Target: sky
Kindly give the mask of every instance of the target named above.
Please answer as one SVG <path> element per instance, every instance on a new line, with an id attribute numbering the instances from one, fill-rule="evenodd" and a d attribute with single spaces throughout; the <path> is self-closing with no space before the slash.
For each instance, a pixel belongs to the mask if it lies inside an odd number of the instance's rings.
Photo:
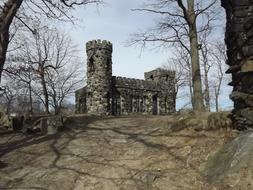
<path id="1" fill-rule="evenodd" d="M 133 11 L 131 9 L 140 7 L 142 0 L 108 0 L 106 4 L 100 7 L 90 6 L 85 9 L 79 9 L 75 11 L 75 16 L 80 19 L 82 19 L 82 23 L 77 26 L 70 25 L 66 28 L 70 33 L 75 43 L 78 44 L 81 54 L 82 59 L 86 60 L 85 47 L 85 43 L 91 40 L 98 39 L 111 41 L 113 44 L 113 75 L 144 79 L 144 73 L 160 66 L 168 59 L 169 52 L 163 51 L 163 52 L 144 50 L 142 51 L 140 47 L 133 46 L 129 47 L 126 46 L 126 42 L 129 38 L 130 34 L 142 29 L 146 29 L 153 22 L 153 18 L 151 15 Z"/>
<path id="2" fill-rule="evenodd" d="M 144 30 L 152 26 L 154 22 L 154 18 L 152 14 L 130 10 L 135 8 L 139 8 L 145 0 L 107 0 L 105 5 L 100 6 L 90 5 L 85 8 L 79 8 L 74 11 L 74 16 L 80 20 L 77 25 L 67 24 L 61 26 L 64 31 L 70 34 L 73 40 L 78 46 L 83 64 L 83 67 L 86 68 L 86 62 L 85 43 L 91 40 L 99 39 L 111 41 L 113 44 L 113 53 L 112 57 L 113 61 L 113 75 L 126 77 L 144 79 L 144 72 L 152 70 L 166 63 L 167 61 L 174 53 L 169 50 L 159 50 L 142 49 L 138 46 L 133 46 L 127 47 L 126 42 L 130 37 L 131 34 L 140 30 Z M 223 94 L 220 100 L 221 105 L 224 109 L 228 109 L 232 107 L 232 103 L 228 97 L 231 91 L 231 88 L 227 87 L 221 90 Z M 185 104 L 184 100 L 180 100 L 177 104 L 177 108 Z"/>

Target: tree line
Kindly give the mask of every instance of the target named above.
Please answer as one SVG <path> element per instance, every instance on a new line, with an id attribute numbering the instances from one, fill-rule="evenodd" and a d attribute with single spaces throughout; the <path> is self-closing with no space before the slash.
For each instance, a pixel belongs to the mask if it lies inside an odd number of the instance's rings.
<path id="1" fill-rule="evenodd" d="M 227 77 L 224 75 L 225 69 L 226 53 L 226 49 L 224 41 L 224 31 L 222 31 L 222 25 L 224 25 L 225 17 L 222 9 L 221 9 L 219 0 L 212 0 L 208 1 L 200 0 L 151 0 L 144 4 L 141 8 L 133 9 L 133 11 L 144 12 L 153 14 L 155 19 L 155 25 L 132 34 L 128 41 L 128 45 L 139 45 L 143 48 L 147 46 L 154 48 L 161 48 L 174 53 L 168 62 L 161 67 L 175 69 L 177 74 L 176 81 L 176 93 L 177 97 L 182 96 L 182 94 L 177 94 L 180 90 L 188 88 L 190 95 L 190 104 L 194 111 L 210 111 L 212 101 L 214 98 L 215 110 L 219 112 L 219 100 L 221 93 L 221 87 Z"/>
<path id="2" fill-rule="evenodd" d="M 55 28 L 49 28 L 46 26 L 33 26 L 37 28 L 36 33 L 32 33 L 29 31 L 23 30 L 16 39 L 10 43 L 10 48 L 14 48 L 14 51 L 7 54 L 7 58 L 3 72 L 3 76 L 2 87 L 5 92 L 2 100 L 8 112 L 13 104 L 17 104 L 16 99 L 28 97 L 25 104 L 29 105 L 26 111 L 30 113 L 34 113 L 33 106 L 34 102 L 41 102 L 43 106 L 43 110 L 48 114 L 52 109 L 56 115 L 60 113 L 69 95 L 72 95 L 77 88 L 83 83 L 83 74 L 81 71 L 82 66 L 78 56 L 78 51 L 77 49 L 71 40 L 66 34 L 59 31 Z"/>
<path id="3" fill-rule="evenodd" d="M 76 49 L 67 35 L 60 32 L 55 28 L 48 27 L 47 22 L 51 20 L 57 20 L 63 22 L 74 22 L 75 18 L 72 16 L 72 12 L 76 6 L 92 4 L 99 4 L 104 3 L 100 0 L 40 0 L 36 1 L 20 0 L 6 0 L 0 4 L 0 76 L 2 89 L 7 106 L 11 101 L 15 94 L 27 94 L 29 105 L 29 112 L 33 111 L 33 100 L 36 99 L 43 103 L 45 112 L 49 113 L 51 108 L 58 114 L 66 97 L 73 92 L 80 82 L 78 75 L 78 69 L 72 66 L 77 65 Z M 163 48 L 174 53 L 168 64 L 174 66 L 177 72 L 176 84 L 176 91 L 178 92 L 183 88 L 187 87 L 190 94 L 190 103 L 195 111 L 199 111 L 210 110 L 212 99 L 214 99 L 216 110 L 219 111 L 219 99 L 223 82 L 225 78 L 224 75 L 225 68 L 224 63 L 226 59 L 225 48 L 223 41 L 223 36 L 219 36 L 221 40 L 215 40 L 216 31 L 223 17 L 219 0 L 206 1 L 202 0 L 149 0 L 141 7 L 132 10 L 135 11 L 152 13 L 156 18 L 156 25 L 152 27 L 133 34 L 128 41 L 129 45 L 140 44 L 143 48 L 148 44 L 154 47 Z"/>
<path id="4" fill-rule="evenodd" d="M 40 0 L 36 1 L 24 0 L 5 0 L 0 2 L 0 61 L 1 105 L 5 105 L 8 113 L 14 102 L 18 108 L 19 102 L 25 101 L 29 106 L 28 111 L 33 113 L 35 102 L 42 102 L 44 110 L 48 114 L 52 109 L 56 114 L 60 112 L 69 95 L 73 93 L 81 82 L 80 71 L 80 62 L 77 56 L 77 49 L 68 35 L 61 32 L 55 28 L 49 25 L 50 21 L 55 20 L 62 22 L 76 22 L 71 12 L 78 6 L 86 6 L 90 4 L 101 4 L 102 0 Z"/>

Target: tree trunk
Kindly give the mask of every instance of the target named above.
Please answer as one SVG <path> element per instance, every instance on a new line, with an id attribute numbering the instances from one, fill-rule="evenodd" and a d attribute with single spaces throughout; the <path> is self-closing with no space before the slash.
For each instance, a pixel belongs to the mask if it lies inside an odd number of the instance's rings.
<path id="1" fill-rule="evenodd" d="M 41 82 L 43 90 L 44 100 L 45 110 L 47 114 L 51 113 L 49 111 L 49 97 L 47 89 L 46 82 L 44 76 L 45 75 L 41 75 Z M 42 73 L 44 73 L 43 71 Z"/>
<path id="2" fill-rule="evenodd" d="M 32 89 L 31 82 L 29 82 L 28 86 L 29 90 L 28 88 L 29 92 L 29 99 L 30 111 L 29 109 L 30 114 L 33 114 L 33 106 L 32 93 Z"/>
<path id="3" fill-rule="evenodd" d="M 220 111 L 219 110 L 219 99 L 221 87 L 223 76 L 223 74 L 221 70 L 221 75 L 219 79 L 217 87 L 215 87 L 215 98 L 216 108 L 216 112 Z"/>
<path id="4" fill-rule="evenodd" d="M 59 107 L 58 103 L 56 99 L 56 92 L 54 88 L 53 90 L 53 95 L 52 95 L 54 107 L 55 115 L 58 115 L 59 113 Z"/>
<path id="5" fill-rule="evenodd" d="M 190 97 L 192 108 L 193 106 L 193 93 L 192 78 L 192 70 L 191 72 L 192 68 L 191 70 L 192 67 L 190 61 L 191 60 L 187 61 L 187 66 L 189 71 L 189 75 L 187 77 L 188 82 L 189 86 Z"/>
<path id="6" fill-rule="evenodd" d="M 215 100 L 216 112 L 219 112 L 219 95 L 217 93 L 215 96 Z"/>
<path id="7" fill-rule="evenodd" d="M 6 55 L 9 42 L 9 29 L 14 17 L 15 16 L 23 1 L 24 0 L 8 0 L 4 5 L 4 6 L 1 13 L 0 14 L 0 84 L 1 82 L 1 78 L 4 65 L 6 59 Z"/>
<path id="8" fill-rule="evenodd" d="M 198 45 L 198 39 L 196 23 L 196 15 L 194 11 L 194 0 L 188 0 L 188 19 L 189 31 L 190 47 L 191 57 L 192 71 L 192 75 L 193 95 L 193 110 L 198 111 L 203 111 L 205 110 L 203 98 L 202 87 L 201 79 L 200 66 L 199 58 Z"/>
<path id="9" fill-rule="evenodd" d="M 209 111 L 210 111 L 210 106 L 211 108 L 210 103 L 210 97 L 209 88 L 208 73 L 207 64 L 205 60 L 204 62 L 204 78 L 205 90 L 204 92 L 205 96 L 206 110 Z"/>
<path id="10" fill-rule="evenodd" d="M 191 101 L 192 108 L 193 106 L 193 95 L 192 82 L 191 78 L 189 78 L 189 89 Z"/>

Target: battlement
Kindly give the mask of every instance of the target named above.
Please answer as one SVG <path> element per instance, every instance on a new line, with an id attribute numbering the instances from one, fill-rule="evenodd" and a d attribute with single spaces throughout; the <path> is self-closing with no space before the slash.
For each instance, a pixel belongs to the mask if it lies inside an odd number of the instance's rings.
<path id="1" fill-rule="evenodd" d="M 111 42 L 109 41 L 103 40 L 97 39 L 99 40 L 93 40 L 86 43 L 86 51 L 92 50 L 95 49 L 106 49 L 112 52 L 113 47 Z"/>
<path id="2" fill-rule="evenodd" d="M 149 75 L 158 76 L 164 76 L 168 75 L 174 77 L 175 77 L 176 72 L 174 70 L 170 70 L 160 68 L 147 72 L 145 72 L 144 75 L 149 76 Z"/>
<path id="3" fill-rule="evenodd" d="M 175 78 L 176 72 L 172 70 L 170 70 L 158 68 L 159 69 L 157 69 L 147 72 L 144 73 L 145 80 L 154 80 L 158 81 L 162 79 L 163 77 L 163 80 L 169 81 Z"/>
<path id="4" fill-rule="evenodd" d="M 130 78 L 125 77 L 113 76 L 115 82 L 115 86 L 118 88 L 138 89 L 141 90 L 159 91 L 161 90 L 159 85 L 156 83 L 152 81 L 148 81 L 140 79 Z"/>

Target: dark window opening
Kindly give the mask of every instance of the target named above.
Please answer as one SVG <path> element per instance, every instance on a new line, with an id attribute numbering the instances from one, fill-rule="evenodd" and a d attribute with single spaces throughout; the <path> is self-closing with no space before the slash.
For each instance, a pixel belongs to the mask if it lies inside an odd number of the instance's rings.
<path id="1" fill-rule="evenodd" d="M 129 112 L 133 112 L 133 96 L 131 94 L 129 101 L 129 108 L 130 106 Z"/>
<path id="2" fill-rule="evenodd" d="M 112 110 L 112 114 L 115 115 L 121 115 L 121 97 L 119 93 L 116 93 L 113 100 L 112 105 L 113 103 L 112 107 L 113 109 Z"/>
<path id="3" fill-rule="evenodd" d="M 108 91 L 106 96 L 107 102 L 107 112 L 110 112 L 111 110 L 111 99 L 110 94 Z"/>
<path id="4" fill-rule="evenodd" d="M 153 103 L 153 115 L 157 115 L 158 113 L 158 97 L 159 96 L 155 95 L 152 97 Z"/>
<path id="5" fill-rule="evenodd" d="M 107 58 L 107 59 L 106 65 L 107 69 L 108 74 L 110 72 L 111 64 L 111 59 L 109 58 Z"/>
<path id="6" fill-rule="evenodd" d="M 93 57 L 92 57 L 88 60 L 88 64 L 89 70 L 90 72 L 94 72 L 95 70 Z"/>
<path id="7" fill-rule="evenodd" d="M 140 99 L 137 95 L 136 100 L 136 112 L 140 112 Z"/>

